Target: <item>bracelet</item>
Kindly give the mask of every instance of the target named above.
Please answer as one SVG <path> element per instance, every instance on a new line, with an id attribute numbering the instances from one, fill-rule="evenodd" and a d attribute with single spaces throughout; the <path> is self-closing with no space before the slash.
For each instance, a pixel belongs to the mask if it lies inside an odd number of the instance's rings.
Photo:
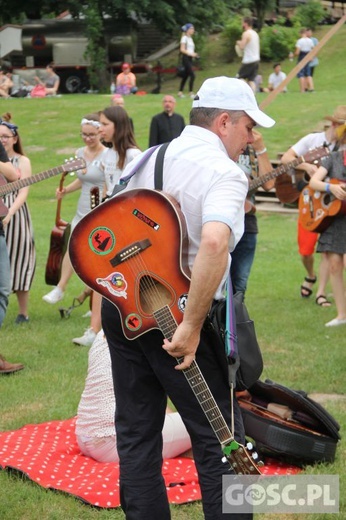
<path id="1" fill-rule="evenodd" d="M 263 149 L 259 151 L 255 151 L 256 155 L 258 156 L 262 155 L 267 152 L 267 148 L 266 147 L 264 148 Z"/>
<path id="2" fill-rule="evenodd" d="M 324 190 L 328 193 L 330 193 L 331 189 L 330 191 L 330 183 L 326 183 L 325 186 L 326 189 Z"/>

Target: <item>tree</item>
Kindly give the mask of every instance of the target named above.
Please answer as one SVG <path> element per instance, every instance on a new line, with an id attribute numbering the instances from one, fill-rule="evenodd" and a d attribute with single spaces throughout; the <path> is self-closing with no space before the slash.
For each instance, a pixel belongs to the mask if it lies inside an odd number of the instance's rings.
<path id="1" fill-rule="evenodd" d="M 228 13 L 227 4 L 221 0 L 195 0 L 192 4 L 185 0 L 91 0 L 87 2 L 76 0 L 38 0 L 34 2 L 27 2 L 27 0 L 18 0 L 14 3 L 9 2 L 1 14 L 3 23 L 18 22 L 20 15 L 32 19 L 39 19 L 47 16 L 52 17 L 68 9 L 74 18 L 79 18 L 82 14 L 85 18 L 85 34 L 88 39 L 87 55 L 90 61 L 90 82 L 94 88 L 104 88 L 106 80 L 105 33 L 105 18 L 109 17 L 118 21 L 129 22 L 135 27 L 139 22 L 144 20 L 149 21 L 156 25 L 161 32 L 175 37 L 179 34 L 181 26 L 187 22 L 193 23 L 199 33 L 208 33 L 216 26 L 222 24 Z"/>

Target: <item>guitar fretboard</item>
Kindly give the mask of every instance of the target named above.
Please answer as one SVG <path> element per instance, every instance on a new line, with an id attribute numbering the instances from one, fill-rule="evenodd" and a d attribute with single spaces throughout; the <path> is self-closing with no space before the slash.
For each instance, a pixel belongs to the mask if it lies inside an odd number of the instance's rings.
<path id="1" fill-rule="evenodd" d="M 184 375 L 188 382 L 202 409 L 211 425 L 212 428 L 221 445 L 231 442 L 234 438 L 214 398 L 196 361 L 194 360 L 189 368 L 183 370 Z M 177 324 L 168 306 L 164 306 L 153 314 L 165 338 L 171 340 L 177 327 Z M 177 363 L 180 364 L 184 358 L 177 358 Z"/>
<path id="2" fill-rule="evenodd" d="M 56 175 L 64 171 L 63 165 L 58 167 L 54 168 L 27 178 L 11 182 L 5 185 L 0 187 L 0 196 L 2 196 L 30 185 L 44 180 Z"/>

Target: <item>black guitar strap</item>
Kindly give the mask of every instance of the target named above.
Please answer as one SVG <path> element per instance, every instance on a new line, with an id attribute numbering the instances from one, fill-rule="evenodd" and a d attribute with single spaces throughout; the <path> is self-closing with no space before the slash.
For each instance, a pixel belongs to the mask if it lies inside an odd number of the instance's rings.
<path id="1" fill-rule="evenodd" d="M 162 145 L 159 150 L 157 154 L 155 165 L 154 176 L 154 186 L 156 190 L 162 190 L 163 188 L 163 166 L 164 156 L 167 148 L 170 143 L 168 142 Z"/>

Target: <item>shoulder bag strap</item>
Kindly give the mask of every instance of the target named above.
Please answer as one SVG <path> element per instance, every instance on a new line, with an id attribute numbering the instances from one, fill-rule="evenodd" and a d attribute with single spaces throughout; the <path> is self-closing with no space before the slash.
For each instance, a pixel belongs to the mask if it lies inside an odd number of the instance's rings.
<path id="1" fill-rule="evenodd" d="M 125 189 L 129 181 L 132 177 L 134 175 L 135 175 L 139 168 L 141 168 L 143 165 L 149 158 L 152 154 L 160 145 L 155 145 L 147 150 L 142 156 L 141 158 L 133 169 L 124 177 L 120 178 L 119 182 L 114 188 L 111 197 L 115 195 L 119 192 Z"/>

